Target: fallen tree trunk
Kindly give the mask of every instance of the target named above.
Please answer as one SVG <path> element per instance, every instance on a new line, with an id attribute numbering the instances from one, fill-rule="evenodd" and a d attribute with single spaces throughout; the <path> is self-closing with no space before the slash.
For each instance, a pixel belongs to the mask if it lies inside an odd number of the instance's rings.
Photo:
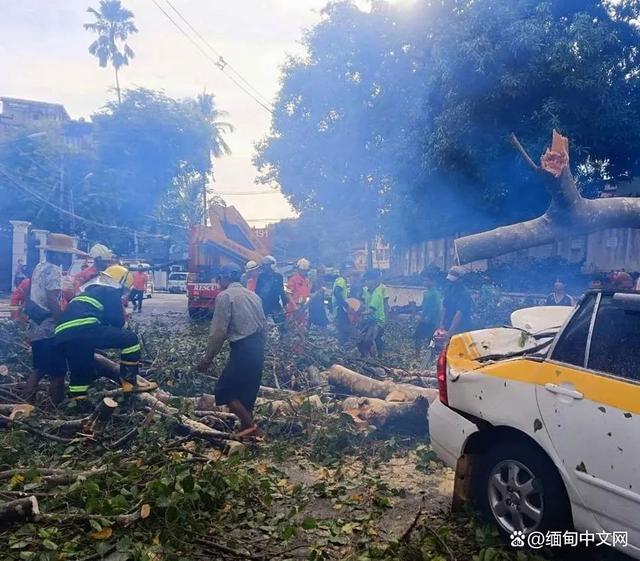
<path id="1" fill-rule="evenodd" d="M 20 523 L 35 518 L 39 513 L 39 507 L 37 498 L 33 495 L 28 497 L 8 502 L 0 506 L 0 527 L 5 527 L 16 523 Z"/>
<path id="2" fill-rule="evenodd" d="M 436 399 L 438 393 L 436 389 L 424 388 L 408 384 L 398 384 L 388 381 L 378 381 L 358 373 L 339 365 L 333 365 L 329 370 L 328 380 L 330 385 L 343 393 L 365 397 L 369 397 L 394 401 L 410 401 L 422 396 L 430 403 Z"/>
<path id="3" fill-rule="evenodd" d="M 391 402 L 374 398 L 358 397 L 352 397 L 344 400 L 342 406 L 343 411 L 353 419 L 357 426 L 361 428 L 368 424 L 380 429 L 386 429 L 396 432 L 421 436 L 427 433 L 427 420 L 428 402 L 423 396 L 409 402 Z"/>
<path id="4" fill-rule="evenodd" d="M 568 155 L 565 151 L 568 144 L 568 140 L 554 131 L 554 138 L 552 146 L 542 158 L 541 166 L 536 165 L 526 153 L 513 134 L 511 140 L 531 168 L 541 177 L 551 198 L 548 210 L 540 217 L 530 220 L 459 238 L 454 241 L 458 261 L 462 264 L 495 257 L 520 250 L 556 242 L 561 239 L 571 238 L 591 233 L 608 228 L 640 228 L 640 199 L 628 197 L 586 199 L 581 196 L 570 170 Z"/>

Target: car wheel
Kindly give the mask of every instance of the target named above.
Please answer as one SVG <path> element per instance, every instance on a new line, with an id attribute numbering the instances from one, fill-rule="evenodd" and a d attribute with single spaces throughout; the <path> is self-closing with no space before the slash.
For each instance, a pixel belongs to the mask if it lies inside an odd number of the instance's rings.
<path id="1" fill-rule="evenodd" d="M 496 524 L 503 534 L 510 536 L 517 532 L 529 533 L 535 531 L 543 531 L 571 528 L 571 512 L 565 486 L 554 464 L 541 451 L 522 441 L 509 441 L 496 444 L 479 457 L 473 478 L 473 493 L 477 506 L 486 519 Z"/>

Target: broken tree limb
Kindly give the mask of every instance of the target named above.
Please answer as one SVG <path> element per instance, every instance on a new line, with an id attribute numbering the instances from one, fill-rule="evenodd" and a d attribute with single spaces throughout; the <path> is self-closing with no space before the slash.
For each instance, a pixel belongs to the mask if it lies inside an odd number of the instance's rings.
<path id="1" fill-rule="evenodd" d="M 157 413 L 171 418 L 184 430 L 190 435 L 202 438 L 206 440 L 216 447 L 228 453 L 238 453 L 243 446 L 240 442 L 240 439 L 229 433 L 216 430 L 203 423 L 179 414 L 178 410 L 163 403 L 152 395 L 147 393 L 132 394 L 139 400 L 154 408 Z M 231 445 L 230 441 L 237 441 Z"/>
<path id="2" fill-rule="evenodd" d="M 423 397 L 419 397 L 412 401 L 406 402 L 392 402 L 374 398 L 358 397 L 351 397 L 344 400 L 342 406 L 343 411 L 351 417 L 360 426 L 361 421 L 380 429 L 386 429 L 405 434 L 422 435 L 427 434 L 427 419 L 428 401 Z"/>
<path id="3" fill-rule="evenodd" d="M 566 138 L 559 135 L 554 131 L 554 143 L 542 158 L 542 166 L 536 166 L 518 141 L 516 146 L 528 165 L 537 172 L 549 193 L 551 198 L 547 211 L 541 216 L 530 220 L 459 238 L 454 241 L 458 262 L 465 263 L 495 257 L 520 250 L 547 244 L 563 239 L 585 235 L 608 228 L 640 228 L 640 199 L 628 197 L 603 198 L 590 200 L 583 198 L 571 173 L 567 154 L 565 159 L 563 152 Z"/>
<path id="4" fill-rule="evenodd" d="M 84 471 L 44 468 L 16 468 L 0 472 L 0 480 L 6 480 L 16 475 L 20 475 L 35 471 L 40 475 L 45 483 L 52 485 L 61 485 L 73 483 L 80 478 L 85 479 L 94 476 L 106 473 L 106 468 L 100 468 Z"/>
<path id="5" fill-rule="evenodd" d="M 19 523 L 35 518 L 39 513 L 39 507 L 37 497 L 31 496 L 10 501 L 0 506 L 0 528 L 8 526 L 12 524 Z"/>
<path id="6" fill-rule="evenodd" d="M 328 380 L 330 385 L 345 394 L 376 398 L 386 400 L 388 397 L 394 401 L 409 401 L 421 396 L 425 398 L 430 403 L 436 399 L 437 395 L 437 390 L 406 384 L 398 384 L 388 381 L 379 381 L 360 374 L 344 367 L 340 365 L 333 365 L 329 370 Z"/>
<path id="7" fill-rule="evenodd" d="M 72 439 L 60 437 L 37 429 L 20 421 L 20 419 L 12 419 L 4 415 L 0 415 L 0 427 L 10 427 L 15 426 L 40 437 L 52 440 L 57 442 L 68 443 L 72 442 Z"/>

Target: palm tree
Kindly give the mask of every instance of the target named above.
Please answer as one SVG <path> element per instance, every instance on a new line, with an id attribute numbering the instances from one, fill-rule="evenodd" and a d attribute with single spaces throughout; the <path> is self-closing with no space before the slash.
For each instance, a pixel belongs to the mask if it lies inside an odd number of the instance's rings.
<path id="1" fill-rule="evenodd" d="M 96 22 L 84 24 L 84 28 L 97 34 L 98 38 L 89 45 L 89 52 L 98 58 L 100 67 L 106 67 L 110 61 L 115 71 L 116 88 L 118 101 L 121 104 L 121 93 L 119 79 L 119 69 L 124 65 L 128 65 L 130 59 L 134 59 L 135 53 L 126 43 L 127 37 L 139 31 L 133 21 L 134 13 L 123 7 L 120 0 L 100 0 L 99 10 L 90 7 L 86 10 L 95 17 Z"/>
<path id="2" fill-rule="evenodd" d="M 217 158 L 231 154 L 231 149 L 222 135 L 233 132 L 234 128 L 229 122 L 217 120 L 228 116 L 227 112 L 219 110 L 216 106 L 214 95 L 210 94 L 205 91 L 197 96 L 193 103 L 193 107 L 198 114 L 202 116 L 207 125 L 209 138 L 208 141 L 207 152 L 204 156 L 206 171 L 205 175 L 212 171 L 212 157 Z M 202 201 L 204 224 L 207 225 L 207 177 L 202 177 L 201 187 Z"/>
<path id="3" fill-rule="evenodd" d="M 223 137 L 226 132 L 233 132 L 234 126 L 228 122 L 217 120 L 228 116 L 227 112 L 217 109 L 214 95 L 205 91 L 197 96 L 195 104 L 197 110 L 205 119 L 209 125 L 211 133 L 210 146 L 211 152 L 215 158 L 231 154 L 231 149 Z"/>

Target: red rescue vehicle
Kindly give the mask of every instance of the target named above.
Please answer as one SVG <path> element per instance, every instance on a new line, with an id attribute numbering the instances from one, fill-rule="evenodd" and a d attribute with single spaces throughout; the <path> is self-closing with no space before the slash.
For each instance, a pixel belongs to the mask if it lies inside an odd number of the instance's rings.
<path id="1" fill-rule="evenodd" d="M 189 274 L 187 282 L 188 312 L 191 318 L 207 317 L 212 314 L 215 299 L 220 290 L 216 280 L 220 268 L 230 262 L 236 263 L 243 268 L 248 260 L 259 260 L 269 252 L 252 229 L 233 206 L 227 207 L 213 205 L 209 210 L 210 226 L 197 225 L 191 228 L 189 246 Z"/>

